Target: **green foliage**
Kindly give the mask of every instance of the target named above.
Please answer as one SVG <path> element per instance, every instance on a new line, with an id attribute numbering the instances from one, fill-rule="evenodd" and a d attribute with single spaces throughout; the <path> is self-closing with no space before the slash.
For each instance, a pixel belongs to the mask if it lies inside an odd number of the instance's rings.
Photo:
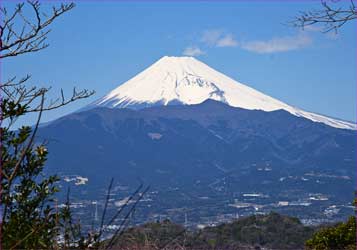
<path id="1" fill-rule="evenodd" d="M 3 98 L 0 105 L 2 113 L 2 119 L 5 119 L 9 117 L 12 118 L 18 117 L 22 115 L 26 112 L 27 107 L 26 105 L 22 105 L 19 103 L 13 100 L 10 100 L 6 98 L 5 99 Z"/>
<path id="2" fill-rule="evenodd" d="M 88 249 L 88 245 L 93 245 L 97 239 L 96 234 L 82 235 L 79 223 L 72 223 L 72 216 L 68 200 L 65 207 L 57 211 L 54 196 L 59 191 L 57 183 L 60 179 L 56 176 L 45 176 L 43 172 L 47 158 L 48 152 L 44 143 L 38 143 L 35 137 L 38 123 L 33 130 L 30 126 L 24 126 L 15 131 L 10 129 L 12 122 L 24 116 L 28 113 L 28 103 L 22 104 L 16 101 L 11 101 L 4 97 L 1 104 L 1 111 L 3 118 L 7 118 L 8 126 L 1 126 L 1 187 L 2 193 L 1 197 L 2 211 L 2 247 L 5 249 L 51 249 L 63 247 L 68 249 L 74 246 L 78 249 Z M 64 242 L 59 244 L 60 236 L 64 238 Z M 34 100 L 37 98 L 41 98 L 41 94 L 34 96 Z"/>
<path id="3" fill-rule="evenodd" d="M 25 126 L 16 131 L 11 131 L 7 128 L 2 128 L 2 146 L 1 150 L 2 164 L 2 177 L 1 181 L 2 193 L 1 200 L 3 208 L 2 221 L 2 231 L 3 247 L 6 249 L 14 247 L 24 249 L 47 248 L 52 247 L 58 233 L 57 224 L 57 215 L 53 203 L 53 196 L 58 190 L 56 183 L 59 177 L 55 176 L 45 177 L 42 173 L 48 154 L 46 148 L 43 144 L 35 145 L 32 140 L 32 128 Z M 25 109 L 21 106 L 11 106 L 6 112 L 11 115 L 15 113 L 17 118 Z M 10 110 L 19 108 L 21 111 Z"/>
<path id="4" fill-rule="evenodd" d="M 1 245 L 3 249 L 55 249 L 61 247 L 68 248 L 74 245 L 81 247 L 88 246 L 93 238 L 89 237 L 85 240 L 80 237 L 80 227 L 68 222 L 72 219 L 68 203 L 66 208 L 58 212 L 55 204 L 54 195 L 59 191 L 57 184 L 59 178 L 55 176 L 45 176 L 43 172 L 48 153 L 44 143 L 38 143 L 36 133 L 43 111 L 55 109 L 77 100 L 87 97 L 95 93 L 87 90 L 77 91 L 74 88 L 72 98 L 66 99 L 61 90 L 61 97 L 56 100 L 47 100 L 46 95 L 50 89 L 34 86 L 29 87 L 26 83 L 30 78 L 30 74 L 18 80 L 15 76 L 6 81 L 0 83 L 1 100 L 0 104 L 1 140 L 1 162 L 0 166 L 1 184 Z M 49 25 L 60 16 L 73 8 L 74 4 L 62 4 L 58 7 L 53 6 L 52 13 L 45 13 L 41 10 L 39 1 L 28 1 L 24 3 L 17 3 L 12 12 L 1 5 L 0 10 L 3 16 L 0 22 L 1 34 L 0 58 L 13 58 L 17 56 L 42 50 L 49 45 L 45 43 L 49 30 Z M 24 126 L 16 130 L 10 129 L 19 118 L 25 119 L 28 113 L 38 114 L 38 119 L 35 127 Z M 58 246 L 58 239 L 60 235 L 65 235 L 66 241 L 64 245 Z M 25 5 L 33 10 L 34 16 L 28 18 L 27 15 L 32 12 L 23 11 Z M 70 230 L 72 234 L 66 235 Z"/>
<path id="5" fill-rule="evenodd" d="M 314 234 L 312 238 L 306 241 L 306 249 L 323 250 L 341 250 L 345 249 L 348 250 L 352 250 L 356 249 L 356 218 L 353 216 L 351 216 L 346 223 L 340 223 L 334 226 L 323 228 Z"/>

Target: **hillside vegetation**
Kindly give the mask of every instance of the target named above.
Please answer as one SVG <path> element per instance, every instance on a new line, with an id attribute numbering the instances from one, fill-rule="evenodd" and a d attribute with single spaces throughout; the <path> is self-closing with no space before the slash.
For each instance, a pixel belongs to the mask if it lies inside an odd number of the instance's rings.
<path id="1" fill-rule="evenodd" d="M 272 212 L 267 215 L 255 215 L 240 219 L 230 223 L 227 223 L 212 227 L 208 227 L 198 231 L 187 231 L 183 226 L 175 224 L 167 220 L 160 222 L 149 223 L 136 227 L 128 229 L 122 236 L 118 242 L 111 249 L 211 249 L 288 249 L 303 249 L 306 240 L 312 237 L 317 228 L 304 226 L 297 218 L 289 217 Z"/>

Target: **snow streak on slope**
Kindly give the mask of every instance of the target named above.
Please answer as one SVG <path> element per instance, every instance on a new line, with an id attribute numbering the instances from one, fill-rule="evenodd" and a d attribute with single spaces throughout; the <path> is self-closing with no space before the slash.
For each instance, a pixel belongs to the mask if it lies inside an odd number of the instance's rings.
<path id="1" fill-rule="evenodd" d="M 184 104 L 188 105 L 201 103 L 208 99 L 211 99 L 223 102 L 231 106 L 249 109 L 256 109 L 268 111 L 283 109 L 294 115 L 306 118 L 316 122 L 321 122 L 336 128 L 352 129 L 356 129 L 356 125 L 352 123 L 347 122 L 308 112 L 288 105 L 236 81 L 213 69 L 192 57 L 171 57 L 165 56 L 145 70 L 112 91 L 107 95 L 96 101 L 88 107 L 103 106 L 113 108 L 130 108 L 137 109 L 155 105 Z"/>

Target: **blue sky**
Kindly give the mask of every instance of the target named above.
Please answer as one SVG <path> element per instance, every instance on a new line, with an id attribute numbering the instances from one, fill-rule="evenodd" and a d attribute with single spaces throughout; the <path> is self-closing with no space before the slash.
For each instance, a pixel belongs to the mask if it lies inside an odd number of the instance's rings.
<path id="1" fill-rule="evenodd" d="M 356 22 L 350 22 L 340 29 L 337 35 L 333 33 L 324 34 L 316 27 L 302 31 L 285 24 L 300 11 L 320 8 L 320 1 L 292 1 L 210 2 L 121 2 L 117 1 L 99 2 L 89 2 L 81 1 L 74 9 L 58 19 L 53 26 L 48 40 L 50 47 L 38 53 L 7 59 L 2 62 L 2 80 L 17 75 L 32 74 L 31 84 L 53 87 L 49 98 L 57 97 L 61 87 L 70 95 L 73 87 L 92 89 L 96 91 L 96 95 L 86 100 L 82 100 L 55 111 L 46 112 L 43 121 L 52 120 L 75 110 L 93 101 L 132 77 L 165 55 L 180 56 L 185 54 L 193 56 L 225 74 L 264 93 L 292 105 L 311 111 L 356 122 Z M 26 122 L 33 123 L 35 117 L 28 117 Z M 55 2 L 43 4 L 43 8 L 49 7 Z M 12 4 L 5 2 L 10 8 Z"/>

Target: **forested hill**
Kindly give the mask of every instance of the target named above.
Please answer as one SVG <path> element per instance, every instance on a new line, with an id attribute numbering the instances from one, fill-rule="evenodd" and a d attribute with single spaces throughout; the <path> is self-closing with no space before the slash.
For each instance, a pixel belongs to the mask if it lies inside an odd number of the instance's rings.
<path id="1" fill-rule="evenodd" d="M 233 222 L 205 228 L 198 231 L 188 231 L 181 225 L 175 224 L 167 220 L 160 222 L 147 223 L 141 226 L 131 228 L 125 231 L 120 240 L 113 245 L 111 249 L 187 249 L 191 250 L 206 249 L 222 249 L 226 250 L 241 249 L 304 249 L 305 241 L 312 237 L 317 228 L 304 226 L 297 218 L 289 217 L 272 212 L 267 215 L 255 215 L 239 219 Z"/>

